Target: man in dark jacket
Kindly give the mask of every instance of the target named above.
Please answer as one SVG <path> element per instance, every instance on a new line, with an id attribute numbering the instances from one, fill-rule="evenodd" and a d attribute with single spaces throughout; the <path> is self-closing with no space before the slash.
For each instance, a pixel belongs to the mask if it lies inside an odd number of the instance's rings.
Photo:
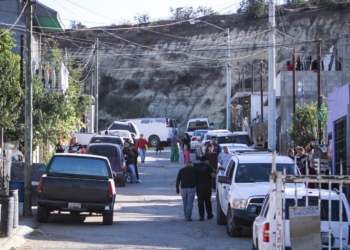
<path id="1" fill-rule="evenodd" d="M 181 182 L 181 193 L 183 204 L 184 214 L 187 221 L 192 221 L 192 217 L 191 219 L 192 214 L 193 204 L 195 196 L 196 176 L 197 174 L 195 168 L 194 168 L 192 163 L 186 163 L 184 167 L 179 170 L 176 181 L 176 193 L 178 194 L 180 193 L 180 189 L 179 187 Z"/>
<path id="2" fill-rule="evenodd" d="M 197 175 L 196 188 L 198 203 L 198 209 L 200 217 L 199 221 L 204 221 L 205 210 L 204 209 L 204 203 L 207 214 L 207 219 L 211 219 L 213 218 L 212 209 L 211 197 L 212 187 L 212 181 L 214 177 L 215 179 L 215 174 L 213 168 L 208 164 L 208 160 L 209 160 L 206 156 L 202 156 L 200 160 L 202 162 L 200 163 L 195 163 L 193 164 L 195 167 L 200 169 L 200 171 L 197 171 Z"/>
<path id="3" fill-rule="evenodd" d="M 130 183 L 137 183 L 137 181 L 135 171 L 134 161 L 135 155 L 130 146 L 128 142 L 126 142 L 125 141 L 123 150 L 124 158 L 125 160 L 126 158 L 126 164 L 128 169 L 130 173 Z"/>
<path id="4" fill-rule="evenodd" d="M 207 154 L 209 151 L 209 146 L 212 145 L 213 147 L 213 152 L 215 152 L 217 156 L 218 157 L 221 152 L 221 148 L 219 144 L 216 142 L 217 140 L 216 136 L 212 136 L 211 141 L 211 142 L 207 147 L 205 151 Z"/>

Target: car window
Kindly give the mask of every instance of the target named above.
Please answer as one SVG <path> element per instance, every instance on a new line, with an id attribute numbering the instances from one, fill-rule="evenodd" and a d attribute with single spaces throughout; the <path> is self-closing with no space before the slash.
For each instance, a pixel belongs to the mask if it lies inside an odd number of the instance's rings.
<path id="1" fill-rule="evenodd" d="M 269 208 L 269 194 L 267 194 L 264 200 L 262 208 L 260 215 L 262 215 L 265 219 L 267 216 L 267 215 Z"/>
<path id="2" fill-rule="evenodd" d="M 332 200 L 331 203 L 331 221 L 339 221 L 340 216 L 339 215 L 339 201 L 337 200 Z M 321 221 L 328 221 L 329 210 L 328 207 L 328 200 L 321 200 L 321 207 L 320 211 Z M 294 205 L 294 199 L 286 199 L 286 211 L 285 215 L 287 220 L 289 219 L 289 207 L 293 207 Z M 309 206 L 318 206 L 318 201 L 317 197 L 316 199 L 309 198 Z M 306 201 L 306 199 L 298 199 L 298 207 L 305 207 Z M 343 216 L 342 220 L 343 222 L 347 222 L 347 216 L 345 208 L 343 203 Z"/>
<path id="3" fill-rule="evenodd" d="M 173 119 L 169 119 L 169 127 L 176 127 L 176 125 Z"/>
<path id="4" fill-rule="evenodd" d="M 251 143 L 248 135 L 230 135 L 228 136 L 219 136 L 218 139 L 218 144 L 227 143 L 238 143 L 245 144 L 249 146 L 251 145 Z"/>
<path id="5" fill-rule="evenodd" d="M 213 135 L 207 134 L 206 133 L 206 138 L 207 140 L 211 140 L 212 136 Z"/>
<path id="6" fill-rule="evenodd" d="M 271 172 L 272 164 L 268 163 L 250 163 L 248 164 L 240 164 L 237 169 L 235 178 L 235 182 L 239 183 L 258 182 L 268 182 L 269 180 L 269 176 Z M 284 167 L 286 170 L 286 174 L 289 175 L 294 175 L 295 168 L 294 164 L 276 164 L 277 171 L 283 171 Z"/>
<path id="7" fill-rule="evenodd" d="M 127 130 L 133 133 L 136 133 L 136 131 L 134 127 L 131 123 L 124 124 L 118 123 L 113 123 L 108 130 Z"/>
<path id="8" fill-rule="evenodd" d="M 92 137 L 90 141 L 90 143 L 111 143 L 121 145 L 123 145 L 123 143 L 121 139 L 120 138 L 106 137 Z"/>
<path id="9" fill-rule="evenodd" d="M 188 124 L 187 131 L 194 131 L 198 129 L 208 129 L 208 123 L 205 121 L 194 121 L 196 122 L 191 122 Z"/>
<path id="10" fill-rule="evenodd" d="M 119 146 L 101 145 L 91 145 L 89 148 L 89 154 L 98 155 L 108 157 L 117 157 L 118 155 L 118 151 L 116 147 L 118 147 Z"/>
<path id="11" fill-rule="evenodd" d="M 235 167 L 235 161 L 231 159 L 227 167 L 228 168 L 226 172 L 226 176 L 228 181 L 231 183 L 233 178 L 232 178 Z"/>
<path id="12" fill-rule="evenodd" d="M 106 160 L 102 159 L 96 159 L 84 157 L 55 157 L 51 162 L 49 166 L 47 171 L 47 175 L 56 176 L 86 176 L 102 177 L 107 178 L 111 175 L 110 174 Z"/>

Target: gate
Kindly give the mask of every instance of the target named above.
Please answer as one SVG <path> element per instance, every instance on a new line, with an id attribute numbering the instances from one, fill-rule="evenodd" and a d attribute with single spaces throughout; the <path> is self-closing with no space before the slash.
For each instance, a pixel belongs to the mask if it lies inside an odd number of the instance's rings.
<path id="1" fill-rule="evenodd" d="M 342 201 L 347 198 L 343 193 L 346 184 L 350 183 L 350 175 L 343 175 L 343 162 L 340 163 L 340 175 L 327 175 L 321 174 L 321 167 L 317 167 L 317 175 L 309 175 L 308 167 L 305 175 L 287 175 L 286 172 L 276 172 L 276 151 L 274 154 L 272 165 L 272 170 L 270 175 L 269 208 L 275 208 L 275 214 L 271 215 L 269 219 L 270 225 L 269 231 L 270 241 L 269 249 L 286 249 L 286 242 L 288 242 L 288 248 L 300 250 L 307 249 L 318 249 L 335 247 L 342 250 L 344 246 L 343 240 L 347 238 L 346 246 L 349 241 L 349 226 L 350 214 L 343 210 L 349 206 L 347 201 Z M 311 190 L 308 186 L 313 184 L 317 184 L 315 188 Z M 316 159 L 318 166 L 321 166 L 321 159 Z M 299 187 L 302 183 L 306 184 L 304 188 Z M 343 233 L 343 229 L 348 232 L 346 236 Z M 295 174 L 298 168 L 295 164 Z M 334 229 L 340 227 L 335 233 Z M 343 227 L 347 226 L 347 230 Z"/>

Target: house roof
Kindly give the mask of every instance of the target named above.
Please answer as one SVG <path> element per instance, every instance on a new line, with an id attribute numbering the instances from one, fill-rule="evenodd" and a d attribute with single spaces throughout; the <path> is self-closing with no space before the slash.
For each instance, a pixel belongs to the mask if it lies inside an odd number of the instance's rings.
<path id="1" fill-rule="evenodd" d="M 33 19 L 33 28 L 39 29 L 40 31 L 45 32 L 60 32 L 64 31 L 64 26 L 58 13 L 58 12 L 37 1 L 35 6 L 33 8 L 34 12 Z"/>

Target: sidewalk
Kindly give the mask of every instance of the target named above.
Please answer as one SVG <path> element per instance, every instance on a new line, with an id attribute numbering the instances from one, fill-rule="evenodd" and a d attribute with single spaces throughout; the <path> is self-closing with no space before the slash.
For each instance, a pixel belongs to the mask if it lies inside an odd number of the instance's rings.
<path id="1" fill-rule="evenodd" d="M 20 246 L 25 243 L 26 239 L 25 238 L 32 232 L 34 228 L 36 228 L 37 223 L 36 220 L 36 209 L 33 209 L 32 212 L 33 216 L 20 216 L 18 225 L 19 224 L 17 228 L 13 228 L 12 236 L 8 237 L 0 238 L 0 249 L 3 250 L 9 250 Z"/>

